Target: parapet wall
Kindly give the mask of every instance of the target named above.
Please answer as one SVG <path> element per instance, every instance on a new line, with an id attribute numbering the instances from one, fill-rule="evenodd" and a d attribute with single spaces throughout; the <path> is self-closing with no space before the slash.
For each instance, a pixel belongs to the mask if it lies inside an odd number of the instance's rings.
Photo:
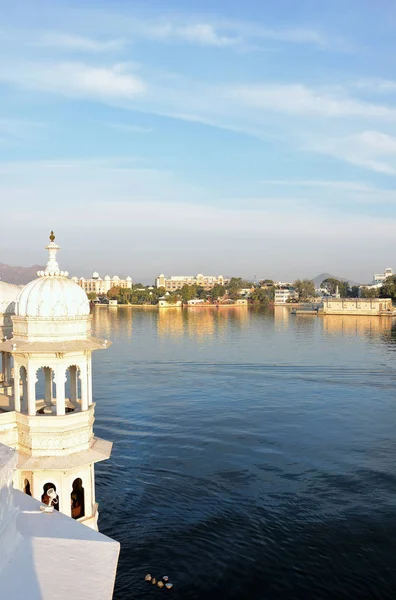
<path id="1" fill-rule="evenodd" d="M 20 540 L 18 533 L 16 524 L 18 511 L 14 503 L 13 488 L 12 482 L 17 460 L 17 455 L 14 450 L 0 443 L 0 573 L 11 559 Z"/>

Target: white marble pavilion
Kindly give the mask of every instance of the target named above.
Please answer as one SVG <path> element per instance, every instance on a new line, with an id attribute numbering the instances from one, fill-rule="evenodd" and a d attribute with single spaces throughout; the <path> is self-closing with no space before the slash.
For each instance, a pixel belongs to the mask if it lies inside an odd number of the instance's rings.
<path id="1" fill-rule="evenodd" d="M 49 504 L 49 489 L 55 489 L 55 511 L 51 514 L 40 513 L 41 524 L 48 526 L 46 519 L 53 519 L 52 526 L 59 527 L 60 536 L 68 529 L 80 539 L 107 540 L 113 544 L 111 557 L 103 567 L 110 584 L 102 587 L 103 593 L 93 597 L 110 599 L 109 591 L 113 586 L 119 548 L 118 544 L 97 533 L 98 507 L 95 496 L 94 464 L 110 457 L 112 443 L 95 437 L 93 431 L 95 404 L 92 397 L 92 352 L 110 346 L 107 341 L 94 338 L 91 334 L 91 317 L 87 296 L 80 286 L 68 278 L 68 272 L 60 270 L 57 260 L 58 246 L 51 231 L 50 242 L 46 247 L 49 253 L 49 260 L 45 271 L 38 272 L 38 278 L 21 288 L 4 284 L 0 284 L 0 325 L 4 336 L 0 342 L 1 362 L 0 389 L 0 459 L 4 453 L 2 444 L 14 450 L 16 465 L 12 475 L 15 510 L 24 513 L 24 507 L 34 506 L 33 513 L 38 510 L 38 502 Z M 0 460 L 0 554 L 5 554 L 5 547 L 1 545 L 2 529 L 6 530 L 11 514 L 9 493 L 3 507 L 3 488 L 10 488 L 10 478 L 1 480 L 1 464 Z M 10 551 L 13 546 L 8 533 L 7 555 L 16 560 Z M 39 520 L 26 518 L 19 521 L 34 522 L 38 528 Z M 0 559 L 0 588 L 2 579 L 2 567 Z M 18 539 L 24 533 L 16 528 Z M 91 535 L 82 524 L 91 528 Z M 81 545 L 76 554 L 83 554 Z M 27 593 L 23 598 L 34 597 Z M 50 540 L 49 547 L 56 543 Z M 7 595 L 12 599 L 20 597 Z"/>

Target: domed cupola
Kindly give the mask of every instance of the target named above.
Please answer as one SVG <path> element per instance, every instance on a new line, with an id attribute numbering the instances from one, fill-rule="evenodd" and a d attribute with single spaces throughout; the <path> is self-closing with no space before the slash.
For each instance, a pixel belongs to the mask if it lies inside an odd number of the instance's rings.
<path id="1" fill-rule="evenodd" d="M 60 248 L 54 241 L 55 237 L 51 231 L 50 242 L 46 247 L 49 252 L 49 258 L 46 269 L 37 273 L 38 278 L 27 284 L 21 291 L 16 300 L 16 315 L 20 317 L 33 317 L 50 318 L 87 316 L 90 312 L 89 302 L 86 294 L 80 286 L 68 278 L 68 272 L 60 270 L 56 257 L 57 252 Z"/>
<path id="2" fill-rule="evenodd" d="M 23 287 L 16 299 L 14 323 L 14 337 L 19 337 L 49 338 L 78 339 L 82 336 L 85 337 L 90 330 L 90 305 L 85 291 L 74 281 L 68 278 L 68 272 L 60 270 L 57 260 L 57 253 L 60 248 L 55 242 L 55 236 L 51 231 L 50 242 L 46 247 L 49 253 L 49 259 L 45 270 L 37 272 L 38 278 Z"/>

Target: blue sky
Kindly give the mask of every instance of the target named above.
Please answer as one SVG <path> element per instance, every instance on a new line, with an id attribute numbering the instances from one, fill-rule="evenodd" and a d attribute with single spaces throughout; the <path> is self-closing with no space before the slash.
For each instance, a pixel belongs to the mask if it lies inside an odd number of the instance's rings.
<path id="1" fill-rule="evenodd" d="M 273 0 L 130 1 L 124 0 L 0 1 L 0 200 L 5 219 L 0 240 L 0 262 L 25 265 L 44 262 L 43 246 L 48 229 L 55 228 L 62 251 L 59 261 L 74 275 L 86 275 L 95 270 L 149 280 L 160 272 L 171 274 L 216 273 L 288 279 L 328 271 L 357 280 L 370 280 L 371 273 L 395 265 L 396 90 L 395 55 L 396 4 L 390 0 L 378 4 L 370 0 Z"/>

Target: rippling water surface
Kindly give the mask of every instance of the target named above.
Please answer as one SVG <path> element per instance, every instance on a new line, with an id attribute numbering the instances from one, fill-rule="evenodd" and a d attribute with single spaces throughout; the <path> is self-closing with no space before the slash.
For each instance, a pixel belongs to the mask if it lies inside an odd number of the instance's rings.
<path id="1" fill-rule="evenodd" d="M 389 318 L 291 316 L 286 308 L 257 312 L 246 308 L 171 310 L 97 307 L 94 311 L 94 334 L 113 341 L 112 347 L 94 356 L 94 393 L 97 404 L 95 430 L 98 436 L 114 441 L 112 459 L 96 466 L 101 531 L 122 542 L 115 596 L 116 600 L 153 598 L 161 594 L 178 599 L 258 599 L 396 599 L 396 333 Z M 174 584 L 173 590 L 161 590 L 144 581 L 146 572 L 158 577 L 168 575 Z"/>

